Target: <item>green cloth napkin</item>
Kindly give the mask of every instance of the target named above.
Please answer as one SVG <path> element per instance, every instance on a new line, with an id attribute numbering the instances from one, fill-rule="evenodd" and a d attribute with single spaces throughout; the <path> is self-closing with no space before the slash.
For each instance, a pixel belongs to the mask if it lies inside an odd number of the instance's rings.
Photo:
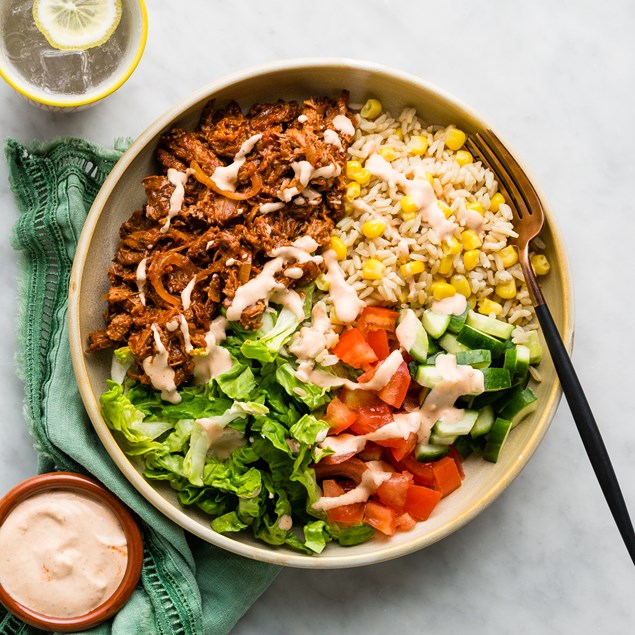
<path id="1" fill-rule="evenodd" d="M 93 429 L 82 404 L 71 365 L 67 320 L 67 291 L 76 244 L 88 211 L 102 183 L 122 153 L 125 143 L 117 143 L 114 150 L 100 148 L 79 139 L 61 139 L 50 142 L 23 145 L 11 139 L 5 142 L 10 184 L 18 205 L 20 216 L 14 229 L 13 244 L 20 253 L 21 264 L 19 337 L 21 346 L 20 365 L 25 385 L 25 412 L 39 457 L 39 472 L 66 470 L 92 474 L 139 515 L 145 543 L 144 562 L 141 581 L 128 603 L 113 620 L 93 629 L 89 633 L 130 635 L 171 634 L 189 635 L 227 633 L 276 576 L 280 568 L 246 559 L 217 548 L 185 532 L 163 516 L 130 485 L 107 454 Z M 0 605 L 0 635 L 37 632 L 9 614 Z"/>

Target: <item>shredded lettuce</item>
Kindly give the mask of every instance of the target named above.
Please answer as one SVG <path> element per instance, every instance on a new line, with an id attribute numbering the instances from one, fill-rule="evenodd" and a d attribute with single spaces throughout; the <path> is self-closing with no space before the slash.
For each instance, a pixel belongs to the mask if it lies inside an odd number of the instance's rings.
<path id="1" fill-rule="evenodd" d="M 180 404 L 163 402 L 158 391 L 125 377 L 134 360 L 128 346 L 117 349 L 113 363 L 113 377 L 100 401 L 106 423 L 121 437 L 123 450 L 144 460 L 144 475 L 148 480 L 165 481 L 176 491 L 181 505 L 196 507 L 211 516 L 211 528 L 220 533 L 252 532 L 255 537 L 271 545 L 283 545 L 307 554 L 321 553 L 332 539 L 343 544 L 359 544 L 373 535 L 373 529 L 366 526 L 344 527 L 326 522 L 325 514 L 312 508 L 321 495 L 312 465 L 325 454 L 317 445 L 326 436 L 329 425 L 319 417 L 333 394 L 317 386 L 300 382 L 295 375 L 294 362 L 285 347 L 291 337 L 310 316 L 312 287 L 305 290 L 305 320 L 301 320 L 286 308 L 268 311 L 259 330 L 255 332 L 245 330 L 238 323 L 231 323 L 223 346 L 230 352 L 232 363 L 230 370 L 202 386 L 187 386 L 179 389 Z"/>

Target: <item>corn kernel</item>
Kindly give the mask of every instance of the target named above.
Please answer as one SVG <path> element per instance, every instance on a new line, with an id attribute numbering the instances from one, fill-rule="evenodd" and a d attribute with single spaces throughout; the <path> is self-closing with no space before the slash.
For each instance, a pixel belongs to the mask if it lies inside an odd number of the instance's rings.
<path id="1" fill-rule="evenodd" d="M 386 224 L 382 221 L 378 219 L 375 219 L 364 222 L 361 229 L 365 237 L 370 238 L 376 238 L 382 235 L 386 228 Z"/>
<path id="2" fill-rule="evenodd" d="M 478 248 L 482 245 L 482 241 L 480 239 L 478 235 L 475 231 L 469 229 L 461 232 L 461 241 L 465 250 L 473 250 Z"/>
<path id="3" fill-rule="evenodd" d="M 453 267 L 453 256 L 445 256 L 441 258 L 439 266 L 438 271 L 441 275 L 446 275 L 452 271 Z"/>
<path id="4" fill-rule="evenodd" d="M 326 276 L 322 273 L 316 277 L 315 281 L 317 288 L 323 291 L 329 291 L 330 287 L 330 282 Z"/>
<path id="5" fill-rule="evenodd" d="M 456 151 L 455 158 L 456 162 L 461 166 L 473 163 L 473 157 L 470 152 L 462 150 Z"/>
<path id="6" fill-rule="evenodd" d="M 373 258 L 369 258 L 364 264 L 362 268 L 362 275 L 364 279 L 369 280 L 378 280 L 383 277 L 386 266 L 385 264 L 378 260 Z"/>
<path id="7" fill-rule="evenodd" d="M 505 203 L 505 199 L 502 193 L 496 192 L 490 200 L 490 210 L 493 212 L 497 212 L 501 205 Z"/>
<path id="8" fill-rule="evenodd" d="M 451 285 L 455 288 L 456 292 L 463 296 L 467 298 L 471 295 L 471 287 L 468 280 L 463 274 L 457 274 L 452 276 L 450 280 Z"/>
<path id="9" fill-rule="evenodd" d="M 360 196 L 361 191 L 361 187 L 359 183 L 354 181 L 350 181 L 347 185 L 345 198 L 349 201 L 351 201 Z"/>
<path id="10" fill-rule="evenodd" d="M 421 274 L 425 268 L 424 263 L 420 261 L 410 261 L 400 266 L 401 275 L 405 278 Z"/>
<path id="11" fill-rule="evenodd" d="M 360 114 L 363 118 L 373 120 L 377 118 L 381 114 L 383 107 L 380 101 L 376 99 L 368 99 L 362 108 Z"/>
<path id="12" fill-rule="evenodd" d="M 466 205 L 466 209 L 474 211 L 478 213 L 482 216 L 484 216 L 484 209 L 481 203 L 479 202 L 473 202 Z"/>
<path id="13" fill-rule="evenodd" d="M 351 177 L 355 181 L 362 185 L 366 185 L 370 181 L 371 175 L 370 171 L 366 168 L 362 168 Z"/>
<path id="14" fill-rule="evenodd" d="M 411 221 L 415 219 L 417 215 L 417 211 L 411 211 L 405 212 L 404 210 L 401 215 L 403 220 L 406 221 Z"/>
<path id="15" fill-rule="evenodd" d="M 507 268 L 512 266 L 518 262 L 518 255 L 516 249 L 511 245 L 509 245 L 504 248 L 500 250 L 499 255 L 501 259 L 503 266 Z"/>
<path id="16" fill-rule="evenodd" d="M 544 275 L 548 273 L 550 269 L 550 264 L 548 260 L 545 255 L 541 254 L 537 254 L 532 256 L 530 260 L 533 270 L 536 275 Z"/>
<path id="17" fill-rule="evenodd" d="M 380 149 L 379 153 L 382 158 L 389 162 L 394 161 L 397 155 L 395 151 L 392 147 L 386 146 Z"/>
<path id="18" fill-rule="evenodd" d="M 401 208 L 403 212 L 417 212 L 419 208 L 416 203 L 412 196 L 406 195 L 401 198 L 400 203 Z"/>
<path id="19" fill-rule="evenodd" d="M 349 179 L 359 172 L 362 168 L 361 162 L 356 160 L 351 160 L 346 162 L 346 175 Z"/>
<path id="20" fill-rule="evenodd" d="M 447 130 L 445 141 L 445 146 L 452 150 L 456 151 L 460 149 L 464 144 L 467 138 L 465 133 L 462 130 L 452 127 Z"/>
<path id="21" fill-rule="evenodd" d="M 488 315 L 493 314 L 496 316 L 500 315 L 503 307 L 500 303 L 493 301 L 488 298 L 484 298 L 478 302 L 478 312 L 484 315 Z"/>
<path id="22" fill-rule="evenodd" d="M 349 216 L 353 214 L 356 211 L 349 201 L 347 197 L 344 204 L 344 210 L 345 214 Z"/>
<path id="23" fill-rule="evenodd" d="M 431 293 L 435 300 L 439 301 L 452 296 L 456 295 L 456 289 L 452 285 L 445 282 L 440 281 L 433 283 L 430 287 Z"/>
<path id="24" fill-rule="evenodd" d="M 480 260 L 480 253 L 478 249 L 474 249 L 465 251 L 463 257 L 463 261 L 466 271 L 472 271 L 479 264 Z"/>
<path id="25" fill-rule="evenodd" d="M 410 140 L 408 144 L 408 148 L 411 153 L 418 156 L 425 154 L 428 148 L 428 141 L 426 137 L 422 136 L 413 136 Z"/>
<path id="26" fill-rule="evenodd" d="M 334 306 L 330 311 L 329 316 L 330 322 L 333 324 L 338 325 L 342 325 L 343 323 L 338 319 Z"/>
<path id="27" fill-rule="evenodd" d="M 458 254 L 462 250 L 462 246 L 460 242 L 453 236 L 450 243 L 444 241 L 442 246 L 442 250 L 445 255 L 454 255 Z"/>
<path id="28" fill-rule="evenodd" d="M 424 174 L 424 178 L 431 184 L 429 185 L 433 185 L 434 179 L 433 175 L 429 172 L 427 170 Z"/>
<path id="29" fill-rule="evenodd" d="M 511 299 L 515 297 L 517 291 L 515 282 L 513 278 L 505 282 L 502 282 L 496 285 L 495 291 L 498 296 L 503 299 Z"/>
<path id="30" fill-rule="evenodd" d="M 348 249 L 342 239 L 337 236 L 332 236 L 331 238 L 330 247 L 335 253 L 337 259 L 340 260 L 344 259 L 346 257 Z"/>
<path id="31" fill-rule="evenodd" d="M 471 295 L 467 300 L 468 307 L 473 311 L 476 306 L 476 301 L 477 303 L 476 297 L 475 295 Z"/>
<path id="32" fill-rule="evenodd" d="M 444 214 L 446 218 L 448 218 L 452 215 L 453 211 L 450 206 L 448 206 L 445 202 L 438 200 L 437 205 L 439 208 Z"/>
<path id="33" fill-rule="evenodd" d="M 402 128 L 400 127 L 395 130 L 394 135 L 401 141 L 403 141 L 404 136 Z"/>

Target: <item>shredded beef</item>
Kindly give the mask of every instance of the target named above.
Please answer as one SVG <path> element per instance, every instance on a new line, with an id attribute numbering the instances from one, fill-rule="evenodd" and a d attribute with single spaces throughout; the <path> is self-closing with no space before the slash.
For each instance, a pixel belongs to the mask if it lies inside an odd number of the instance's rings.
<path id="1" fill-rule="evenodd" d="M 177 386 L 191 379 L 194 366 L 181 329 L 165 326 L 182 314 L 186 320 L 193 348 L 205 348 L 205 335 L 219 310 L 230 305 L 239 287 L 260 273 L 273 250 L 308 234 L 322 247 L 328 244 L 334 224 L 342 215 L 346 150 L 352 139 L 334 126 L 333 121 L 338 114 L 353 118 L 347 106 L 348 94 L 344 92 L 338 99 L 318 98 L 299 102 L 256 103 L 245 114 L 234 100 L 218 109 L 213 100 L 206 105 L 196 130 L 175 129 L 162 136 L 156 154 L 159 173 L 142 180 L 148 202 L 120 226 L 120 244 L 108 273 L 111 286 L 106 295 L 106 327 L 90 334 L 88 352 L 128 345 L 138 361 L 128 375 L 146 384 L 151 383 L 142 366 L 143 360 L 157 353 L 151 326 L 155 325 L 167 350 Z M 255 135 L 261 135 L 237 172 L 235 196 L 204 179 L 213 175 L 216 168 L 232 164 L 243 143 Z M 302 268 L 301 278 L 279 275 L 276 279 L 289 288 L 299 288 L 315 280 L 322 266 L 309 262 L 289 265 Z M 299 180 L 298 162 L 309 162 L 314 169 L 336 166 L 337 176 L 313 178 L 307 186 Z M 267 303 L 263 299 L 243 310 L 240 321 L 244 328 L 257 330 Z M 167 177 L 170 168 L 184 174 L 190 167 L 179 212 L 174 216 L 169 211 L 175 200 L 180 201 L 175 185 Z M 338 131 L 342 149 L 326 143 L 323 137 L 326 129 Z M 195 276 L 188 307 L 184 292 Z M 261 211 L 261 205 L 284 205 L 279 209 Z M 293 197 L 284 193 L 298 191 Z"/>

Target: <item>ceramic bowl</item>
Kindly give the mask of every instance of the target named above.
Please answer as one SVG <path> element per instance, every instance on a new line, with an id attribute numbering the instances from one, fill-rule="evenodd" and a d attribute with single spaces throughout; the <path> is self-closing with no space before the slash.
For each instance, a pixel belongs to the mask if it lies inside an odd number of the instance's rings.
<path id="1" fill-rule="evenodd" d="M 53 472 L 33 477 L 17 485 L 0 500 L 0 526 L 15 507 L 31 496 L 52 490 L 70 491 L 90 496 L 110 509 L 118 519 L 126 536 L 128 556 L 126 568 L 122 581 L 112 595 L 100 605 L 84 615 L 66 618 L 48 616 L 23 605 L 10 596 L 4 587 L 0 584 L 0 602 L 12 613 L 24 622 L 40 629 L 61 632 L 72 632 L 89 629 L 109 619 L 123 607 L 133 591 L 140 577 L 143 559 L 143 543 L 140 531 L 132 514 L 118 499 L 94 479 L 76 473 L 66 472 Z"/>
<path id="2" fill-rule="evenodd" d="M 540 368 L 543 380 L 536 388 L 541 408 L 513 431 L 499 460 L 495 465 L 476 458 L 465 461 L 466 476 L 461 488 L 440 503 L 428 521 L 420 523 L 411 531 L 399 533 L 388 539 L 376 538 L 365 544 L 345 548 L 331 543 L 320 556 L 308 556 L 259 543 L 247 536 L 220 535 L 211 530 L 208 519 L 204 514 L 180 507 L 175 493 L 169 487 L 149 483 L 142 477 L 140 465 L 123 453 L 101 416 L 98 400 L 109 374 L 111 357 L 109 352 L 85 356 L 88 333 L 103 326 L 104 296 L 108 285 L 106 273 L 117 246 L 119 225 L 144 203 L 143 176 L 156 173 L 153 155 L 160 135 L 175 126 L 190 128 L 196 125 L 204 104 L 213 97 L 218 107 L 230 99 L 236 99 L 244 108 L 255 102 L 287 98 L 303 99 L 313 95 L 337 95 L 344 88 L 351 90 L 351 103 L 362 103 L 369 97 L 377 97 L 393 114 L 408 106 L 414 106 L 425 122 L 444 125 L 453 123 L 470 134 L 489 126 L 472 109 L 425 81 L 407 74 L 373 64 L 341 59 L 315 59 L 279 63 L 248 70 L 212 83 L 169 110 L 142 133 L 116 165 L 97 197 L 87 219 L 76 253 L 69 295 L 69 317 L 73 362 L 82 397 L 95 429 L 110 455 L 124 474 L 146 499 L 183 528 L 220 547 L 253 559 L 290 566 L 313 568 L 336 568 L 363 565 L 392 559 L 428 546 L 460 528 L 489 506 L 505 489 L 527 463 L 543 437 L 554 414 L 561 395 L 555 371 L 547 352 Z M 567 346 L 572 342 L 572 298 L 566 256 L 552 216 L 547 209 L 547 221 L 542 236 L 552 268 L 550 274 L 541 279 L 543 290 Z"/>
<path id="3" fill-rule="evenodd" d="M 124 0 L 122 4 L 123 16 L 121 20 L 125 19 L 128 31 L 128 44 L 121 52 L 122 60 L 115 72 L 105 80 L 83 94 L 71 94 L 53 93 L 38 87 L 24 79 L 16 67 L 15 62 L 22 55 L 34 55 L 32 50 L 26 51 L 22 45 L 13 53 L 16 44 L 12 46 L 9 38 L 20 36 L 7 33 L 2 23 L 4 9 L 0 9 L 0 32 L 5 32 L 4 41 L 0 43 L 0 76 L 30 104 L 42 110 L 53 112 L 75 112 L 92 106 L 116 91 L 127 81 L 137 67 L 145 48 L 148 30 L 148 21 L 145 0 Z M 125 28 L 122 23 L 118 28 Z"/>

